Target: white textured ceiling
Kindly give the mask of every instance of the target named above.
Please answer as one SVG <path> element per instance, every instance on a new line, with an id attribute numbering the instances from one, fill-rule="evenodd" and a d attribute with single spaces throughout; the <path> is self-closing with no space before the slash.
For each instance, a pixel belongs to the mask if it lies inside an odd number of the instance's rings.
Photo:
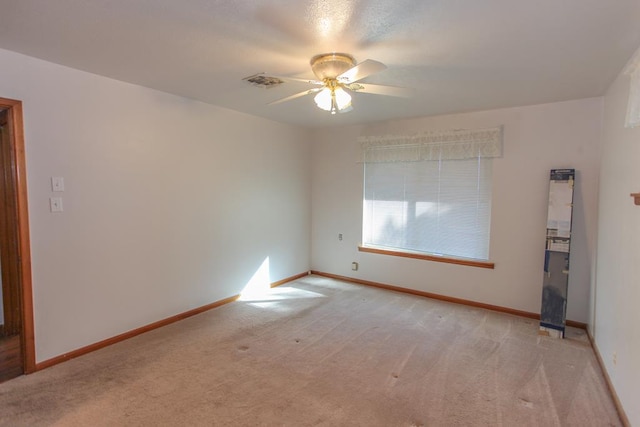
<path id="1" fill-rule="evenodd" d="M 0 0 L 0 47 L 64 65 L 278 121 L 312 127 L 362 123 L 389 119 L 544 103 L 602 95 L 640 43 L 640 0 L 323 0 Z M 267 103 L 311 87 L 305 84 L 288 82 L 268 90 L 251 86 L 241 78 L 260 72 L 294 77 L 313 78 L 308 60 L 316 54 L 333 51 L 351 53 L 359 62 L 369 58 L 385 63 L 389 69 L 368 78 L 364 82 L 412 88 L 414 95 L 408 99 L 358 93 L 354 95 L 354 111 L 333 116 L 316 108 L 310 95 L 274 106 Z"/>

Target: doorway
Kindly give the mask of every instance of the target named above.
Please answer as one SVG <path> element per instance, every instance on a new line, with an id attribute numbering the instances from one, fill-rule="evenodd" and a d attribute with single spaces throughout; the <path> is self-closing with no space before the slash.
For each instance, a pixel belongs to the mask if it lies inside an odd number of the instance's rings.
<path id="1" fill-rule="evenodd" d="M 0 98 L 0 290 L 0 364 L 0 382 L 35 370 L 35 356 L 33 334 L 33 309 L 32 300 L 26 177 L 22 121 L 22 105 L 20 101 Z"/>

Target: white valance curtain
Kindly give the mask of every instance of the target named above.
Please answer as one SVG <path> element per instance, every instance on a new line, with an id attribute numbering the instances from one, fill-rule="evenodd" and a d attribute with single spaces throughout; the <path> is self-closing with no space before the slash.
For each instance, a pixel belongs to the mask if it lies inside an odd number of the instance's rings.
<path id="1" fill-rule="evenodd" d="M 640 49 L 638 49 L 625 68 L 624 73 L 625 74 L 630 76 L 630 88 L 627 112 L 625 123 L 625 127 L 633 127 L 640 126 Z"/>
<path id="2" fill-rule="evenodd" d="M 400 135 L 370 136 L 357 138 L 361 148 L 359 162 L 366 163 L 403 162 L 435 160 L 452 160 L 478 158 L 502 157 L 502 127 L 485 129 L 435 131 L 414 135 Z"/>

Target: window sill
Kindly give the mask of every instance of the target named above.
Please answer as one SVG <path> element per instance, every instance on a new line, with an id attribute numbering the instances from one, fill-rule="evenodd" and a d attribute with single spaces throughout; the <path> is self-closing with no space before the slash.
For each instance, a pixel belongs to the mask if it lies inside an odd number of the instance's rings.
<path id="1" fill-rule="evenodd" d="M 495 265 L 493 262 L 443 256 L 434 255 L 423 253 L 398 250 L 383 249 L 376 247 L 359 245 L 357 249 L 361 252 L 365 252 L 386 255 L 433 261 L 438 262 L 449 263 L 468 266 L 491 269 L 495 269 Z"/>

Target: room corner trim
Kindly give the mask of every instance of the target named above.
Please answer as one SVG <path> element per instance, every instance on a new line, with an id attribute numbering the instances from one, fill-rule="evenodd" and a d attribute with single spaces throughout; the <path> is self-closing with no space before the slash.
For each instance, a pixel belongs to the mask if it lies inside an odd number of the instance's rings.
<path id="1" fill-rule="evenodd" d="M 376 282 L 359 279 L 312 270 L 311 273 L 317 275 L 358 284 L 390 290 L 434 299 L 442 301 L 495 311 L 518 316 L 539 320 L 541 316 L 537 313 L 528 312 L 469 300 L 446 296 L 438 294 Z M 565 325 L 586 330 L 588 324 L 581 322 L 567 320 Z"/>
<path id="2" fill-rule="evenodd" d="M 233 296 L 169 317 L 129 331 L 77 349 L 35 364 L 35 371 L 39 371 L 72 359 L 92 352 L 150 331 L 170 324 L 235 301 L 241 296 L 239 295 L 233 295 Z M 307 272 L 289 277 L 273 283 L 272 282 L 271 287 L 279 286 L 285 283 L 293 281 L 306 276 L 311 273 Z"/>
<path id="3" fill-rule="evenodd" d="M 590 331 L 587 328 L 587 335 L 589 339 L 599 365 L 603 374 L 604 378 L 613 400 L 614 406 L 615 406 L 619 416 L 622 423 L 625 427 L 630 427 L 631 425 L 616 391 L 606 368 L 602 357 L 595 340 Z"/>
<path id="4" fill-rule="evenodd" d="M 270 285 L 271 287 L 272 288 L 277 287 L 292 281 L 308 276 L 312 272 L 309 271 L 302 273 L 283 279 L 279 281 L 274 282 Z"/>
<path id="5" fill-rule="evenodd" d="M 181 320 L 226 304 L 234 301 L 238 299 L 240 295 L 235 295 L 179 314 L 152 323 L 115 336 L 63 354 L 36 364 L 36 370 L 39 371 L 66 361 L 92 352 L 136 336 Z"/>

